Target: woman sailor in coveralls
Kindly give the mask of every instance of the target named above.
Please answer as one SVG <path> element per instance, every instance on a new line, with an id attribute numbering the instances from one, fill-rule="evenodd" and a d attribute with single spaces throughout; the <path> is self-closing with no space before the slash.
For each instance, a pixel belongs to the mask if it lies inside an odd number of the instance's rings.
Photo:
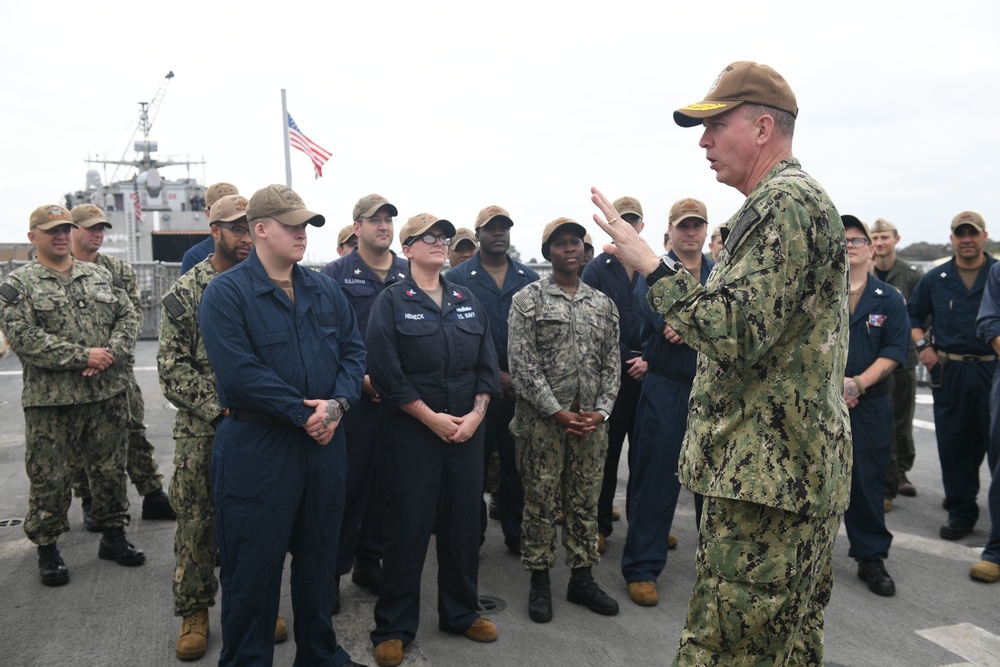
<path id="1" fill-rule="evenodd" d="M 436 533 L 438 562 L 438 609 L 440 629 L 479 641 L 493 641 L 498 636 L 494 624 L 479 617 L 477 584 L 480 540 L 479 504 L 483 494 L 483 418 L 491 398 L 500 396 L 496 354 L 489 331 L 489 323 L 478 300 L 467 289 L 444 280 L 440 274 L 455 227 L 449 221 L 423 214 L 410 218 L 399 233 L 404 255 L 410 260 L 410 275 L 389 287 L 377 298 L 370 315 L 367 337 L 370 379 L 382 398 L 384 425 L 381 457 L 377 466 L 376 489 L 384 500 L 386 549 L 383 561 L 383 589 L 375 608 L 376 627 L 371 636 L 379 665 L 393 665 L 402 660 L 402 648 L 415 639 L 419 618 L 420 579 L 431 531 Z"/>

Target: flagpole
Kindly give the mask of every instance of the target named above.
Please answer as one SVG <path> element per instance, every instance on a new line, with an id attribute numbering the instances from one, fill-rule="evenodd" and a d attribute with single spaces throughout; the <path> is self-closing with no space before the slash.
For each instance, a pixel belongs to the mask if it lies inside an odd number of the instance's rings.
<path id="1" fill-rule="evenodd" d="M 288 115 L 286 103 L 286 93 L 285 89 L 281 89 L 283 140 L 285 162 L 286 186 L 290 188 L 292 184 L 290 160 L 289 127 L 288 124 Z"/>

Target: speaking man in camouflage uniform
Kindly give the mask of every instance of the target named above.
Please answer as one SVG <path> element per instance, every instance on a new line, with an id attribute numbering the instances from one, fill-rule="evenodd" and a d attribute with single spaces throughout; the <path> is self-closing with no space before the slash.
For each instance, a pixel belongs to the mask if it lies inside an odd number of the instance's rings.
<path id="1" fill-rule="evenodd" d="M 175 442 L 174 471 L 170 490 L 177 512 L 177 526 L 174 537 L 175 568 L 173 577 L 174 615 L 183 619 L 174 651 L 180 660 L 192 660 L 202 657 L 207 649 L 208 607 L 214 606 L 218 583 L 214 573 L 216 557 L 215 512 L 211 491 L 210 471 L 215 425 L 228 412 L 220 405 L 213 372 L 202 341 L 197 319 L 198 306 L 205 288 L 216 276 L 246 259 L 252 247 L 246 216 L 247 199 L 239 195 L 226 195 L 214 203 L 209 218 L 215 251 L 178 279 L 163 297 L 157 358 L 160 383 L 165 397 L 178 408 L 173 429 Z M 275 642 L 287 640 L 287 626 L 279 616 L 275 632 Z"/>
<path id="2" fill-rule="evenodd" d="M 153 456 L 153 446 L 146 436 L 146 427 L 144 423 L 144 401 L 134 373 L 134 345 L 126 361 L 127 379 L 126 395 L 129 408 L 129 429 L 126 469 L 129 477 L 143 499 L 142 518 L 148 520 L 174 520 L 176 516 L 163 489 L 163 477 Z M 112 228 L 102 210 L 93 204 L 82 204 L 71 210 L 75 227 L 72 233 L 72 254 L 77 261 L 96 263 L 111 272 L 114 284 L 126 291 L 137 317 L 136 338 L 141 331 L 143 310 L 138 283 L 132 266 L 118 258 L 99 252 L 104 240 L 105 229 Z M 81 461 L 73 461 L 72 479 L 74 492 L 82 499 L 85 528 L 91 532 L 99 532 L 91 517 L 92 500 L 88 480 Z"/>
<path id="3" fill-rule="evenodd" d="M 612 238 L 617 255 L 647 277 L 649 303 L 699 356 L 691 397 L 690 417 L 679 463 L 679 478 L 686 487 L 705 496 L 696 564 L 697 576 L 674 665 L 773 664 L 822 665 L 823 612 L 832 588 L 830 561 L 834 539 L 850 493 L 852 450 L 847 410 L 842 391 L 847 349 L 847 267 L 843 223 L 828 195 L 792 155 L 792 138 L 798 107 L 790 85 L 772 68 L 743 60 L 725 67 L 702 102 L 674 111 L 674 122 L 684 127 L 704 124 L 700 141 L 717 179 L 748 197 L 741 208 L 724 226 L 725 243 L 716 266 L 705 285 L 669 258 L 659 259 L 628 224 L 621 224 L 611 204 L 595 187 L 592 199 L 606 217 L 593 217 Z"/>
<path id="4" fill-rule="evenodd" d="M 914 346 L 910 344 L 906 362 L 895 369 L 892 374 L 891 393 L 894 416 L 894 434 L 892 452 L 889 464 L 885 491 L 884 510 L 889 511 L 897 494 L 911 497 L 917 495 L 916 487 L 907 479 L 906 474 L 913 466 L 916 455 L 912 427 L 915 411 L 917 354 Z M 897 257 L 895 249 L 901 238 L 896 224 L 879 217 L 871 226 L 871 236 L 875 257 L 874 273 L 878 279 L 896 288 L 905 300 L 909 300 L 924 272 L 915 266 Z"/>
<path id="5" fill-rule="evenodd" d="M 597 513 L 607 447 L 607 422 L 619 388 L 618 313 L 613 301 L 577 278 L 577 268 L 583 258 L 585 227 L 568 218 L 559 218 L 547 224 L 542 234 L 542 255 L 553 263 L 550 278 L 534 281 L 514 294 L 509 315 L 508 355 L 511 379 L 517 403 L 510 430 L 516 441 L 516 460 L 524 488 L 521 552 L 522 566 L 531 573 L 528 617 L 540 623 L 551 621 L 552 609 L 549 570 L 555 563 L 557 521 L 560 515 L 565 519 L 562 533 L 567 562 L 572 571 L 566 599 L 605 616 L 618 614 L 618 603 L 598 587 L 590 568 L 599 562 Z"/>
<path id="6" fill-rule="evenodd" d="M 145 555 L 128 542 L 124 529 L 129 520 L 125 467 L 128 408 L 125 396 L 127 365 L 135 341 L 137 317 L 125 291 L 114 285 L 111 274 L 101 266 L 75 261 L 70 253 L 72 220 L 70 211 L 58 205 L 44 205 L 30 214 L 28 237 L 38 253 L 36 260 L 12 272 L 0 286 L 2 327 L 23 366 L 22 405 L 24 409 L 27 472 L 30 484 L 29 507 L 24 526 L 28 538 L 37 545 L 41 583 L 54 587 L 68 582 L 68 571 L 55 543 L 60 534 L 69 530 L 67 514 L 71 499 L 70 480 L 66 465 L 70 448 L 76 448 L 86 467 L 93 493 L 93 519 L 103 532 L 97 556 L 126 565 L 141 565 Z"/>

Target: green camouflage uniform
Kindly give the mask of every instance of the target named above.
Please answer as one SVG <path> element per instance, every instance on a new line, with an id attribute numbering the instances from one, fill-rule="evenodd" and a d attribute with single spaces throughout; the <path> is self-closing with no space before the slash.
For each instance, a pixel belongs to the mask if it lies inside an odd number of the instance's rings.
<path id="1" fill-rule="evenodd" d="M 648 292 L 649 302 L 699 355 L 690 402 L 690 417 L 679 464 L 679 478 L 688 488 L 711 499 L 702 527 L 697 559 L 698 575 L 676 661 L 680 665 L 822 663 L 822 612 L 830 593 L 829 561 L 838 522 L 849 501 L 852 455 L 850 426 L 841 388 L 848 342 L 846 241 L 840 216 L 822 187 L 803 172 L 797 159 L 781 161 L 762 179 L 726 227 L 729 232 L 717 264 L 704 287 L 684 270 L 660 280 Z M 712 608 L 732 610 L 716 615 Z"/>
<path id="2" fill-rule="evenodd" d="M 613 301 L 580 281 L 575 296 L 571 296 L 548 278 L 530 284 L 514 295 L 509 316 L 509 355 L 511 377 L 518 403 L 510 428 L 516 443 L 516 464 L 524 482 L 525 498 L 522 525 L 522 563 L 526 570 L 550 569 L 556 561 L 556 526 L 559 515 L 564 516 L 563 541 L 567 563 L 571 568 L 588 567 L 600 561 L 597 549 L 597 507 L 607 446 L 606 422 L 586 437 L 570 436 L 551 416 L 562 410 L 612 411 L 620 380 L 618 313 Z"/>
<path id="3" fill-rule="evenodd" d="M 210 471 L 215 427 L 212 422 L 222 413 L 213 372 L 201 337 L 197 316 L 200 299 L 209 282 L 219 274 L 211 263 L 211 254 L 177 280 L 163 297 L 159 333 L 158 365 L 160 384 L 164 394 L 178 409 L 173 428 L 175 443 L 174 470 L 169 492 L 177 518 L 174 546 L 176 564 L 173 580 L 174 614 L 182 617 L 214 605 L 218 584 L 214 571 L 216 557 L 215 514 L 211 490 Z"/>
<path id="4" fill-rule="evenodd" d="M 71 500 L 70 480 L 66 465 L 72 447 L 77 449 L 91 478 L 93 497 L 93 519 L 100 528 L 123 527 L 129 522 L 125 471 L 128 410 L 124 392 L 127 382 L 127 362 L 135 343 L 137 316 L 125 292 L 114 285 L 112 277 L 104 268 L 74 260 L 69 279 L 35 261 L 14 271 L 0 285 L 3 328 L 22 364 L 23 389 L 22 394 L 26 431 L 26 470 L 30 481 L 29 506 L 24 526 L 28 538 L 38 545 L 54 544 L 60 534 L 69 530 L 67 511 Z M 106 347 L 115 358 L 115 363 L 93 377 L 83 377 L 91 347 Z"/>
<path id="5" fill-rule="evenodd" d="M 153 445 L 146 437 L 146 427 L 144 423 L 144 401 L 134 373 L 134 346 L 127 361 L 127 381 L 126 394 L 129 413 L 129 432 L 127 452 L 127 474 L 141 496 L 162 488 L 162 475 L 153 456 Z M 125 290 L 137 315 L 136 338 L 141 330 L 143 309 L 136 275 L 131 265 L 117 258 L 98 253 L 94 263 L 106 268 L 111 272 L 115 285 Z M 71 461 L 73 490 L 77 497 L 87 498 L 91 496 L 87 475 L 78 459 Z"/>
<path id="6" fill-rule="evenodd" d="M 911 341 L 906 363 L 893 369 L 891 387 L 894 416 L 894 436 L 889 465 L 887 471 L 886 498 L 895 498 L 905 473 L 912 469 L 916 453 L 912 430 L 915 413 L 915 399 L 917 382 L 916 369 L 918 358 L 915 347 Z M 924 274 L 922 270 L 897 257 L 883 280 L 899 290 L 905 301 L 909 300 L 918 283 Z"/>

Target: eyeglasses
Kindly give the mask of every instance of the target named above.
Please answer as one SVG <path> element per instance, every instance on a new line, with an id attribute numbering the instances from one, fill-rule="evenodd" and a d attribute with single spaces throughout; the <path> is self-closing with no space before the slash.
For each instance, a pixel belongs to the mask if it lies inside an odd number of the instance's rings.
<path id="1" fill-rule="evenodd" d="M 867 238 L 863 237 L 851 237 L 846 239 L 847 243 L 855 247 L 862 247 L 866 245 L 870 244 L 870 242 Z"/>
<path id="2" fill-rule="evenodd" d="M 438 240 L 445 246 L 451 246 L 452 238 L 444 235 L 427 233 L 420 236 L 411 237 L 408 241 L 407 245 L 411 245 L 419 240 L 429 245 L 434 245 Z"/>
<path id="3" fill-rule="evenodd" d="M 228 225 L 216 223 L 218 227 L 220 227 L 229 231 L 238 238 L 242 238 L 248 234 L 249 234 L 249 228 L 240 226 L 232 225 Z"/>

